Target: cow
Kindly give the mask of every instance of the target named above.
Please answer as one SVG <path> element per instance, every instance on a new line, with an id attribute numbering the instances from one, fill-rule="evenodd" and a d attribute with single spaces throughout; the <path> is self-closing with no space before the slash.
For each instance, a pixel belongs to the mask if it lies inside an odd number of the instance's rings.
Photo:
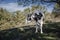
<path id="1" fill-rule="evenodd" d="M 33 19 L 35 21 L 36 25 L 36 29 L 35 33 L 37 33 L 39 28 L 41 31 L 40 32 L 43 33 L 42 27 L 43 27 L 44 15 L 44 13 L 40 11 L 35 11 L 34 13 L 28 14 L 27 13 L 26 19 L 26 23 L 28 23 L 32 21 Z"/>

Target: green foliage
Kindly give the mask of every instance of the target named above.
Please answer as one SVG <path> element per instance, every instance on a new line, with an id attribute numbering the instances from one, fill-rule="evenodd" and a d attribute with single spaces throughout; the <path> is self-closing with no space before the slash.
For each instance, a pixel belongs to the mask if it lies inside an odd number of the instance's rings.
<path id="1" fill-rule="evenodd" d="M 45 14 L 46 10 L 45 6 L 37 5 L 33 6 L 35 5 L 31 6 L 31 8 L 29 8 L 29 7 L 24 10 L 25 13 L 27 14 L 31 12 L 34 12 L 34 10 L 40 10 L 44 12 Z"/>
<path id="2" fill-rule="evenodd" d="M 30 13 L 30 8 L 28 8 L 23 11 L 26 13 Z"/>
<path id="3" fill-rule="evenodd" d="M 57 3 L 56 3 L 52 13 L 54 17 L 56 17 L 60 16 L 60 5 Z"/>
<path id="4" fill-rule="evenodd" d="M 55 8 L 60 8 L 60 5 L 56 3 L 55 6 Z"/>
<path id="5" fill-rule="evenodd" d="M 13 12 L 15 13 L 9 12 L 5 9 L 1 8 L 0 11 L 0 28 L 1 26 L 0 30 L 2 30 L 12 28 L 19 24 L 24 24 L 25 22 L 25 14 L 23 12 L 19 11 Z"/>

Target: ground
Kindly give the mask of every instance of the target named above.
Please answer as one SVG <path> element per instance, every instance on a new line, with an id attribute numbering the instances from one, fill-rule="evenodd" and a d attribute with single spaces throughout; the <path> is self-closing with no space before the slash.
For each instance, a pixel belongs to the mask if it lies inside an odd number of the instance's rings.
<path id="1" fill-rule="evenodd" d="M 41 32 L 35 33 L 35 28 L 34 27 L 30 27 L 32 28 L 22 30 L 18 27 L 19 28 L 15 28 L 4 30 L 0 30 L 0 40 L 60 40 L 60 22 L 54 22 L 56 23 L 52 23 L 44 24 L 43 27 L 43 34 L 39 33 Z M 24 27 L 28 27 L 30 26 L 26 26 Z M 33 24 L 33 26 L 34 26 L 34 25 Z"/>

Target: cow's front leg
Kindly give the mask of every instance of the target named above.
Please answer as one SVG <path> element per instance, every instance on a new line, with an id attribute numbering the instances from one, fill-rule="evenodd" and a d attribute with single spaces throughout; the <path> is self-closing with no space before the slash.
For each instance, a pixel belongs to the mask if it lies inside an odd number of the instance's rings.
<path id="1" fill-rule="evenodd" d="M 35 33 L 39 32 L 38 31 L 38 23 L 36 23 L 36 29 Z"/>
<path id="2" fill-rule="evenodd" d="M 43 21 L 41 21 L 40 30 L 41 28 L 41 35 L 43 32 L 43 28 L 42 30 L 43 25 Z"/>

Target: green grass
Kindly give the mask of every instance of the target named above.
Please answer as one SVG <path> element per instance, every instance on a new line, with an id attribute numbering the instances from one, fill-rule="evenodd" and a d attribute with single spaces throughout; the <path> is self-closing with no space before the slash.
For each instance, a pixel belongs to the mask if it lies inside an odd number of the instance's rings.
<path id="1" fill-rule="evenodd" d="M 40 32 L 36 33 L 35 32 L 35 28 L 25 29 L 22 31 L 21 32 L 20 28 L 14 28 L 6 30 L 0 30 L 0 40 L 60 40 L 60 22 L 56 23 L 52 23 L 44 24 L 43 31 L 45 33 L 41 34 Z M 25 27 L 26 27 L 26 26 L 25 25 Z"/>

